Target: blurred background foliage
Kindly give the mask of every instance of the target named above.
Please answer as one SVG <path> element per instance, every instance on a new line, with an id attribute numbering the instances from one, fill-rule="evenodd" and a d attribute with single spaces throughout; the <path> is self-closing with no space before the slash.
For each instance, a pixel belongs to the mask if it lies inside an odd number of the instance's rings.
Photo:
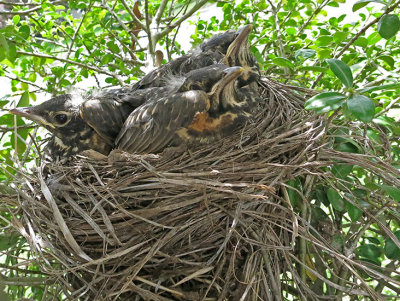
<path id="1" fill-rule="evenodd" d="M 350 137 L 355 134 L 363 136 L 370 152 L 398 171 L 400 151 L 399 141 L 400 41 L 399 1 L 383 0 L 296 0 L 193 1 L 186 0 L 112 1 L 41 1 L 9 0 L 0 2 L 0 75 L 3 79 L 0 103 L 3 113 L 0 118 L 1 148 L 0 196 L 9 196 L 14 194 L 10 181 L 17 168 L 32 165 L 39 159 L 30 151 L 30 147 L 38 148 L 46 135 L 32 124 L 8 114 L 6 110 L 15 106 L 26 106 L 72 89 L 90 89 L 126 85 L 136 81 L 152 68 L 182 54 L 217 32 L 238 28 L 249 23 L 254 25 L 250 38 L 251 48 L 260 65 L 263 75 L 293 85 L 316 89 L 322 93 L 306 101 L 305 108 L 318 114 L 326 114 L 331 125 L 329 132 L 332 149 L 343 152 L 360 153 L 362 148 Z M 309 184 L 301 177 L 289 181 L 289 197 L 296 211 L 301 212 L 304 200 L 300 196 L 306 185 L 314 185 L 310 191 L 311 223 L 316 228 L 333 223 L 332 245 L 361 264 L 367 265 L 399 283 L 400 238 L 399 217 L 400 188 L 386 185 L 373 173 L 357 166 L 337 163 L 327 170 L 336 177 L 336 189 L 322 179 Z M 36 300 L 49 300 L 64 299 L 62 295 L 45 271 L 39 271 L 23 237 L 11 229 L 18 225 L 17 217 L 11 214 L 7 205 L 0 203 L 0 222 L 2 229 L 0 240 L 1 261 L 0 300 L 16 300 L 24 297 Z M 400 287 L 381 278 L 377 278 L 362 272 L 358 281 L 364 281 L 376 292 L 390 300 L 400 295 Z M 308 267 L 316 269 L 334 283 L 342 284 L 347 281 L 346 274 L 340 279 L 327 273 L 323 265 L 330 266 L 335 262 L 320 263 L 310 251 L 304 258 Z M 312 289 L 323 295 L 338 295 L 337 300 L 342 300 L 343 295 L 324 285 L 311 272 L 306 276 Z M 367 191 L 371 191 L 380 196 L 380 202 L 376 202 Z M 283 294 L 290 300 L 298 299 L 289 292 Z M 349 124 L 357 124 L 359 131 L 350 130 Z M 362 296 L 352 296 L 350 300 L 362 300 Z M 374 161 L 375 167 L 379 169 L 379 161 Z"/>

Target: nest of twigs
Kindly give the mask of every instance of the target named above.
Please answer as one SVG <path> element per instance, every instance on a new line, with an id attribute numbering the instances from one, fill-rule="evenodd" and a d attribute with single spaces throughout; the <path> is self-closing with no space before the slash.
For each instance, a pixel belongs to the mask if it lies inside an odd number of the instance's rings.
<path id="1" fill-rule="evenodd" d="M 299 268 L 304 260 L 304 254 L 299 254 L 295 241 L 301 238 L 334 257 L 338 254 L 331 245 L 332 227 L 329 223 L 310 233 L 310 216 L 299 216 L 290 204 L 285 182 L 302 175 L 311 179 L 327 176 L 321 169 L 330 165 L 336 154 L 323 147 L 326 120 L 303 110 L 304 96 L 312 91 L 281 84 L 264 78 L 260 87 L 264 99 L 253 122 L 231 136 L 210 145 L 203 145 L 190 148 L 171 148 L 158 155 L 131 155 L 114 152 L 105 160 L 95 160 L 78 156 L 66 164 L 42 163 L 35 174 L 26 175 L 30 184 L 20 180 L 19 204 L 23 211 L 20 228 L 37 255 L 37 259 L 43 270 L 59 281 L 69 299 L 88 300 L 280 300 L 282 291 L 317 299 L 316 295 L 309 287 L 310 281 L 299 274 Z M 341 287 L 334 286 L 351 294 L 368 294 L 359 285 L 347 282 Z M 312 266 L 303 265 L 304 269 L 311 270 Z M 317 278 L 324 279 L 324 275 L 315 274 Z"/>

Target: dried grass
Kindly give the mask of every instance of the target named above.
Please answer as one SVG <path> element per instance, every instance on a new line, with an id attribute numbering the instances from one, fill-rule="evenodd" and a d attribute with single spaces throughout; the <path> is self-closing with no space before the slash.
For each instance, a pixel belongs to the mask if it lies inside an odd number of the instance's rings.
<path id="1" fill-rule="evenodd" d="M 368 296 L 378 299 L 382 298 L 369 287 L 355 271 L 360 269 L 398 285 L 383 272 L 354 260 L 350 254 L 336 250 L 331 243 L 335 228 L 330 222 L 318 224 L 316 228 L 311 227 L 310 204 L 312 188 L 320 182 L 330 182 L 334 188 L 346 184 L 335 179 L 326 167 L 338 162 L 356 164 L 381 175 L 388 184 L 400 185 L 399 172 L 384 161 L 379 167 L 373 163 L 372 156 L 338 152 L 329 147 L 333 137 L 326 130 L 330 121 L 303 110 L 304 95 L 311 95 L 313 91 L 289 86 L 264 78 L 262 86 L 264 100 L 254 121 L 236 134 L 210 145 L 189 149 L 171 148 L 158 155 L 130 155 L 114 152 L 105 160 L 93 160 L 82 156 L 62 165 L 45 162 L 33 174 L 21 170 L 22 177 L 16 178 L 19 195 L 17 203 L 21 217 L 19 231 L 25 235 L 42 269 L 59 281 L 69 299 L 94 300 L 283 300 L 282 291 L 309 300 L 333 299 L 341 291 L 346 295 Z M 286 181 L 302 175 L 306 183 L 304 191 L 299 192 L 305 203 L 300 214 L 293 209 L 289 199 Z M 319 293 L 313 286 L 311 278 L 319 278 L 331 289 L 332 295 Z M 334 282 L 312 264 L 305 264 L 311 255 L 319 266 L 343 280 Z M 392 210 L 388 199 L 377 211 Z M 371 210 L 365 220 L 369 223 L 376 222 Z M 361 141 L 363 137 L 350 137 Z M 309 248 L 305 254 L 305 243 Z"/>

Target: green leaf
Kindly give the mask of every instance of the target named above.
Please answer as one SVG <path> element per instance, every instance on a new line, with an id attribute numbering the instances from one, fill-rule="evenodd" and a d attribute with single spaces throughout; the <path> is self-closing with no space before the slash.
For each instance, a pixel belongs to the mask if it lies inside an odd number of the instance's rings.
<path id="1" fill-rule="evenodd" d="M 15 233 L 7 234 L 1 234 L 0 237 L 0 251 L 4 251 L 14 246 L 18 243 L 19 239 L 21 236 L 14 232 Z"/>
<path id="2" fill-rule="evenodd" d="M 353 165 L 343 164 L 336 164 L 332 166 L 332 173 L 338 178 L 339 178 L 343 179 L 347 177 L 353 169 Z"/>
<path id="3" fill-rule="evenodd" d="M 114 41 L 108 41 L 110 42 L 106 42 L 108 43 L 106 44 L 109 49 L 114 53 L 119 53 L 121 52 L 120 47 L 113 42 Z"/>
<path id="4" fill-rule="evenodd" d="M 102 65 L 107 64 L 112 61 L 113 61 L 114 57 L 115 56 L 109 53 L 105 55 L 104 55 L 101 60 L 101 63 Z"/>
<path id="5" fill-rule="evenodd" d="M 361 95 L 352 95 L 347 101 L 347 106 L 350 112 L 358 119 L 364 122 L 370 122 L 374 118 L 375 112 L 375 106 L 372 100 L 369 98 L 365 96 Z"/>
<path id="6" fill-rule="evenodd" d="M 342 105 L 343 101 L 346 97 L 346 96 L 340 93 L 336 92 L 326 92 L 319 94 L 307 100 L 305 104 L 305 109 L 310 110 L 314 110 L 318 113 L 323 113 L 327 112 L 332 111 L 338 108 Z"/>
<path id="7" fill-rule="evenodd" d="M 366 237 L 364 238 L 368 239 L 369 242 L 376 245 L 380 245 L 380 243 L 379 239 L 378 239 L 374 237 Z"/>
<path id="8" fill-rule="evenodd" d="M 27 91 L 25 91 L 22 95 L 19 102 L 18 101 L 17 107 L 25 107 L 29 105 L 29 92 Z"/>
<path id="9" fill-rule="evenodd" d="M 16 25 L 18 24 L 20 20 L 20 16 L 19 15 L 15 15 L 13 18 L 13 24 Z"/>
<path id="10" fill-rule="evenodd" d="M 400 28 L 400 21 L 398 16 L 394 14 L 387 14 L 389 15 L 384 15 L 379 21 L 377 27 L 378 27 L 378 31 L 381 36 L 386 39 L 390 39 L 392 37 L 396 35 Z"/>
<path id="11" fill-rule="evenodd" d="M 325 72 L 329 69 L 325 67 L 313 66 L 301 66 L 303 67 L 299 67 L 298 70 L 302 71 L 306 71 L 321 72 Z"/>
<path id="12" fill-rule="evenodd" d="M 327 214 L 320 208 L 318 207 L 313 206 L 311 207 L 312 211 L 312 222 L 315 223 L 326 220 L 329 218 Z"/>
<path id="13" fill-rule="evenodd" d="M 285 58 L 281 57 L 277 57 L 272 60 L 273 63 L 279 66 L 284 67 L 294 68 L 294 64 L 292 62 Z"/>
<path id="14" fill-rule="evenodd" d="M 351 203 L 347 201 L 346 202 L 346 210 L 351 220 L 354 222 L 358 221 L 361 217 L 363 213 L 363 211 Z"/>
<path id="15" fill-rule="evenodd" d="M 353 5 L 352 10 L 354 12 L 364 7 L 370 3 L 373 2 L 382 4 L 386 4 L 383 1 L 379 0 L 360 0 L 358 1 Z"/>
<path id="16" fill-rule="evenodd" d="M 355 46 L 359 46 L 364 48 L 368 46 L 368 39 L 364 37 L 360 37 L 356 39 L 354 43 Z"/>
<path id="17" fill-rule="evenodd" d="M 382 39 L 381 35 L 377 32 L 374 32 L 367 37 L 368 41 L 369 46 L 370 45 L 374 45 Z"/>
<path id="18" fill-rule="evenodd" d="M 375 262 L 380 256 L 382 252 L 381 248 L 373 244 L 366 244 L 359 247 L 355 250 L 355 253 L 360 256 L 364 257 Z"/>
<path id="19" fill-rule="evenodd" d="M 384 190 L 385 190 L 392 199 L 398 202 L 400 202 L 400 188 L 390 186 L 386 185 L 378 185 Z"/>
<path id="20" fill-rule="evenodd" d="M 6 39 L 3 34 L 0 33 L 0 44 L 5 50 L 7 54 L 9 50 L 9 48 L 8 43 Z"/>
<path id="21" fill-rule="evenodd" d="M 360 93 L 371 92 L 381 90 L 385 90 L 400 89 L 400 83 L 396 84 L 389 84 L 376 86 L 372 86 L 370 87 L 364 88 L 358 91 Z"/>
<path id="22" fill-rule="evenodd" d="M 327 59 L 328 64 L 329 64 L 332 71 L 342 82 L 347 88 L 348 88 L 352 87 L 353 83 L 353 78 L 352 73 L 349 67 L 343 61 L 336 59 Z"/>
<path id="23" fill-rule="evenodd" d="M 8 59 L 11 61 L 9 62 L 14 62 L 17 56 L 17 52 L 15 44 L 9 44 Z"/>
<path id="24" fill-rule="evenodd" d="M 349 34 L 348 32 L 336 32 L 335 34 L 334 32 L 333 38 L 336 43 L 339 43 L 345 40 L 346 40 L 346 39 Z"/>
<path id="25" fill-rule="evenodd" d="M 0 62 L 4 60 L 6 56 L 5 49 L 2 47 L 0 47 Z"/>
<path id="26" fill-rule="evenodd" d="M 297 31 L 296 29 L 292 27 L 288 27 L 287 29 L 286 27 L 286 33 L 289 35 L 294 35 L 298 32 Z"/>
<path id="27" fill-rule="evenodd" d="M 335 234 L 332 239 L 332 244 L 331 242 L 332 247 L 340 252 L 342 251 L 345 244 L 344 238 L 343 236 L 339 234 Z"/>
<path id="28" fill-rule="evenodd" d="M 377 58 L 377 59 L 382 61 L 386 63 L 390 69 L 391 71 L 394 67 L 395 61 L 392 56 L 386 55 L 382 55 L 378 57 Z"/>
<path id="29" fill-rule="evenodd" d="M 19 28 L 19 32 L 24 39 L 27 39 L 29 37 L 30 33 L 30 27 L 26 25 L 24 25 Z"/>
<path id="30" fill-rule="evenodd" d="M 302 186 L 301 182 L 299 178 L 295 178 L 297 179 L 290 180 L 286 183 L 289 187 L 287 187 L 288 196 L 291 203 L 294 207 L 298 207 L 300 206 L 302 202 L 302 198 L 301 197 L 297 191 L 302 191 Z M 291 187 L 292 187 L 296 189 L 296 190 L 288 188 Z"/>
<path id="31" fill-rule="evenodd" d="M 384 251 L 385 255 L 390 259 L 395 260 L 400 260 L 400 249 L 395 243 L 392 239 L 389 238 L 385 240 L 385 244 Z M 400 230 L 399 230 L 394 233 L 398 240 L 400 240 Z"/>
<path id="32" fill-rule="evenodd" d="M 324 36 L 320 36 L 315 42 L 315 46 L 316 45 L 320 47 L 326 46 L 330 45 L 333 40 L 333 37 L 329 35 L 322 35 Z"/>
<path id="33" fill-rule="evenodd" d="M 299 49 L 295 54 L 295 59 L 298 60 L 304 60 L 308 58 L 312 57 L 316 55 L 316 51 L 311 49 Z"/>
<path id="34" fill-rule="evenodd" d="M 343 199 L 337 191 L 332 188 L 329 188 L 327 192 L 327 196 L 329 201 L 336 210 L 340 211 L 344 211 L 345 207 L 344 201 Z"/>

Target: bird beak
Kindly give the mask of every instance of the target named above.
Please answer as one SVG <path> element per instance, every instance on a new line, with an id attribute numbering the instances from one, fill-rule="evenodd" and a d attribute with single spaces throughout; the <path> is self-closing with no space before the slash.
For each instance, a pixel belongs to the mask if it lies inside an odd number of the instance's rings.
<path id="1" fill-rule="evenodd" d="M 46 123 L 43 117 L 42 117 L 38 114 L 35 111 L 35 107 L 19 107 L 21 108 L 16 108 L 9 110 L 9 113 L 19 116 L 24 117 L 31 120 L 36 122 L 40 124 L 44 124 Z"/>
<path id="2" fill-rule="evenodd" d="M 226 74 L 222 80 L 223 86 L 234 80 L 240 76 L 244 71 L 244 69 L 243 67 L 235 66 L 234 67 L 230 67 L 225 69 L 224 71 Z"/>
<path id="3" fill-rule="evenodd" d="M 229 59 L 230 57 L 232 62 L 233 60 L 234 62 L 233 57 L 237 56 L 239 52 L 243 45 L 245 45 L 244 41 L 248 41 L 248 38 L 253 26 L 250 24 L 248 24 L 241 29 L 238 36 L 235 39 L 230 45 L 224 58 L 223 61 L 226 65 L 229 65 Z"/>
<path id="4" fill-rule="evenodd" d="M 223 78 L 214 85 L 209 95 L 216 95 L 222 90 L 230 83 L 235 80 L 244 72 L 244 68 L 242 67 L 235 66 L 235 67 L 226 68 L 224 71 L 226 74 Z"/>

